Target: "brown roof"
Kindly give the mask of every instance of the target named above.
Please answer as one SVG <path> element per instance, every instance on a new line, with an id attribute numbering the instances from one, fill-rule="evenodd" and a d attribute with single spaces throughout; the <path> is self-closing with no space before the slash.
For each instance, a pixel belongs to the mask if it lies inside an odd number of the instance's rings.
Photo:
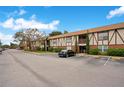
<path id="1" fill-rule="evenodd" d="M 65 34 L 54 36 L 47 38 L 50 39 L 54 39 L 64 37 L 72 36 L 82 34 L 86 34 L 88 30 L 88 33 L 96 32 L 100 32 L 104 31 L 111 30 L 119 28 L 124 28 L 124 21 L 123 23 L 115 24 L 105 26 L 94 28 L 89 29 L 85 30 L 78 31 L 76 32 L 72 32 Z"/>

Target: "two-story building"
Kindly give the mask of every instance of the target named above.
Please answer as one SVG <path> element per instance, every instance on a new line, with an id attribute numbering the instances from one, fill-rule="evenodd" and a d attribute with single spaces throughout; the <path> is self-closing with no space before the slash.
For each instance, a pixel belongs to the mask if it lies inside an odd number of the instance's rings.
<path id="1" fill-rule="evenodd" d="M 59 48 L 59 47 L 67 49 L 71 49 L 77 52 L 80 52 L 81 53 L 86 51 L 86 44 L 87 34 L 89 38 L 89 44 L 90 48 L 97 48 L 101 50 L 101 51 L 105 51 L 109 48 L 124 48 L 124 23 L 120 23 L 118 24 L 109 25 L 101 27 L 100 27 L 84 30 L 79 31 L 75 32 L 71 32 L 66 34 L 59 35 L 51 37 L 48 38 L 49 46 L 50 47 L 52 47 Z"/>

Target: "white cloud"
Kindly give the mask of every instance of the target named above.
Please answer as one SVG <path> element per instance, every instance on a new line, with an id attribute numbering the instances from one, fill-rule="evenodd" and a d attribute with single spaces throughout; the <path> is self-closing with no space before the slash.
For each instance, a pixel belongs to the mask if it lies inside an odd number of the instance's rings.
<path id="1" fill-rule="evenodd" d="M 36 19 L 36 15 L 34 14 L 29 18 L 32 19 Z"/>
<path id="2" fill-rule="evenodd" d="M 14 19 L 13 18 L 9 18 L 9 19 L 4 22 L 5 23 L 0 23 L 0 25 L 1 25 L 5 28 L 12 28 L 14 26 L 13 21 L 14 23 Z"/>
<path id="3" fill-rule="evenodd" d="M 18 14 L 18 11 L 13 11 L 15 12 L 7 13 L 7 16 L 8 18 L 14 16 Z"/>
<path id="4" fill-rule="evenodd" d="M 9 43 L 13 41 L 13 39 L 12 35 L 7 34 L 9 35 L 7 35 L 0 32 L 0 40 L 1 40 L 3 44 L 11 44 Z"/>
<path id="5" fill-rule="evenodd" d="M 19 15 L 23 15 L 26 14 L 26 11 L 22 9 L 20 10 L 19 11 Z"/>
<path id="6" fill-rule="evenodd" d="M 16 10 L 12 12 L 8 13 L 7 12 L 7 16 L 8 18 L 16 16 L 21 16 L 27 13 L 28 12 L 23 9 L 19 9 L 21 10 Z"/>
<path id="7" fill-rule="evenodd" d="M 42 30 L 56 30 L 58 25 L 59 25 L 60 21 L 59 20 L 55 20 L 51 22 L 46 24 L 35 20 L 36 19 L 26 20 L 22 18 L 14 19 L 15 18 L 10 18 L 8 19 L 4 22 L 0 23 L 0 27 L 1 26 L 5 28 L 8 28 L 14 30 L 19 30 L 23 28 L 23 29 L 32 28 L 36 28 Z"/>
<path id="8" fill-rule="evenodd" d="M 123 6 L 119 8 L 117 8 L 115 9 L 110 11 L 109 14 L 105 17 L 108 19 L 110 19 L 116 16 L 119 16 L 124 15 L 124 6 Z"/>

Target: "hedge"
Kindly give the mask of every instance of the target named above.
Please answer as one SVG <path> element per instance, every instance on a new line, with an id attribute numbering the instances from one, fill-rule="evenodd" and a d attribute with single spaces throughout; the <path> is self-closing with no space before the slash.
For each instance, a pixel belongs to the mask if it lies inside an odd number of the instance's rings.
<path id="1" fill-rule="evenodd" d="M 56 48 L 50 47 L 48 50 L 48 51 L 53 52 L 59 52 L 65 48 Z"/>
<path id="2" fill-rule="evenodd" d="M 49 52 L 53 52 L 53 47 L 49 47 L 48 50 Z"/>
<path id="3" fill-rule="evenodd" d="M 103 52 L 100 51 L 99 54 L 102 55 L 107 55 L 107 51 Z"/>
<path id="4" fill-rule="evenodd" d="M 107 55 L 112 56 L 120 56 L 124 57 L 124 48 L 111 48 L 107 50 Z"/>
<path id="5" fill-rule="evenodd" d="M 99 49 L 97 48 L 93 49 L 91 49 L 89 50 L 89 54 L 94 55 L 98 55 L 99 53 Z"/>
<path id="6" fill-rule="evenodd" d="M 41 48 L 40 47 L 36 47 L 35 51 L 36 50 L 37 51 L 41 51 Z"/>

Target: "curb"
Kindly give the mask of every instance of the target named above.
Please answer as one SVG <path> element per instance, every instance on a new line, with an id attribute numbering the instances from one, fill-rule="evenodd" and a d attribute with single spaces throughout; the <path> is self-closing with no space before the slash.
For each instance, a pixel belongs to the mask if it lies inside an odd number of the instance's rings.
<path id="1" fill-rule="evenodd" d="M 97 55 L 93 55 L 81 54 L 76 54 L 77 57 L 82 57 L 86 56 L 89 57 L 93 57 L 97 59 L 99 59 L 103 57 L 110 57 L 108 56 Z M 27 51 L 23 51 L 24 53 L 28 53 L 38 55 L 48 55 L 46 54 L 51 55 L 57 55 L 57 53 L 46 53 L 48 52 L 44 53 L 39 53 Z M 111 56 L 111 60 L 115 61 L 122 60 L 120 59 L 124 60 L 124 57 L 117 57 L 113 56 L 112 58 Z"/>
<path id="2" fill-rule="evenodd" d="M 45 55 L 47 54 L 54 55 L 58 53 L 46 53 L 48 52 L 44 53 L 40 53 L 27 51 L 23 51 L 24 53 L 28 53 L 38 55 Z"/>

